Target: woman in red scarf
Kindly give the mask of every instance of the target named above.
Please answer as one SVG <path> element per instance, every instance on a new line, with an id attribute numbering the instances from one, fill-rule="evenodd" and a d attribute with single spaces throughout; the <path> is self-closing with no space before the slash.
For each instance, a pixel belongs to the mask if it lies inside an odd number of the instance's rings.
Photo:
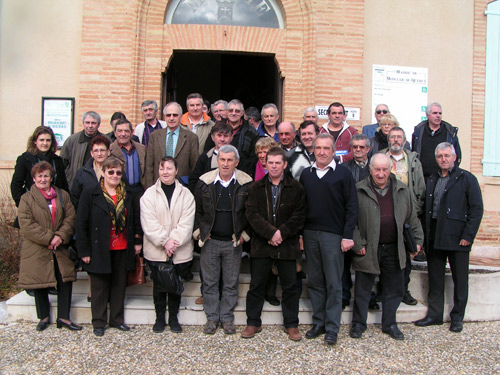
<path id="1" fill-rule="evenodd" d="M 70 317 L 72 282 L 76 280 L 76 273 L 73 263 L 70 259 L 67 245 L 74 233 L 75 211 L 67 192 L 51 185 L 55 172 L 51 164 L 43 160 L 35 164 L 31 170 L 31 174 L 34 184 L 28 192 L 22 195 L 19 206 L 18 214 L 21 233 L 24 237 L 21 253 L 19 284 L 24 289 L 34 289 L 37 314 L 40 321 L 36 328 L 39 332 L 47 329 L 50 319 L 50 307 L 47 288 L 57 286 L 58 305 L 57 312 L 57 328 L 64 327 L 71 330 L 81 330 L 81 327 L 71 322 Z"/>

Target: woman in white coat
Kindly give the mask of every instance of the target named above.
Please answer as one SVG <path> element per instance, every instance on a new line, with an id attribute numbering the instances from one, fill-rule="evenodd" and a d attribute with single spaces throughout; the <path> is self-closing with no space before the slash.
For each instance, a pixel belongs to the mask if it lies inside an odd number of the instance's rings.
<path id="1" fill-rule="evenodd" d="M 195 213 L 195 201 L 191 192 L 176 180 L 177 168 L 176 160 L 171 157 L 164 157 L 159 164 L 159 178 L 154 185 L 146 190 L 140 201 L 141 213 L 141 222 L 144 233 L 144 243 L 143 247 L 144 257 L 150 266 L 153 283 L 153 296 L 156 314 L 156 321 L 153 327 L 153 332 L 158 333 L 163 332 L 166 325 L 165 316 L 167 304 L 167 293 L 163 291 L 157 278 L 158 266 L 162 263 L 166 262 L 168 258 L 173 257 L 173 262 L 180 274 L 183 265 L 188 265 L 193 257 L 193 245 L 192 236 Z M 177 316 L 182 295 L 168 294 L 168 309 L 169 313 L 168 324 L 172 332 L 182 332 Z"/>

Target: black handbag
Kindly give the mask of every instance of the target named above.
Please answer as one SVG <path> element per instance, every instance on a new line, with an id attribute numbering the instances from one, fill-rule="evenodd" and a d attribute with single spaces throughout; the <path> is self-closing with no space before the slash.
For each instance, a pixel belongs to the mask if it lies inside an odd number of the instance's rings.
<path id="1" fill-rule="evenodd" d="M 181 295 L 184 290 L 182 279 L 173 263 L 172 257 L 165 262 L 158 265 L 157 280 L 160 291 L 177 295 Z"/>
<path id="2" fill-rule="evenodd" d="M 417 251 L 417 246 L 415 238 L 412 230 L 409 224 L 405 222 L 403 230 L 403 235 L 405 247 L 406 251 L 413 254 L 418 252 Z"/>

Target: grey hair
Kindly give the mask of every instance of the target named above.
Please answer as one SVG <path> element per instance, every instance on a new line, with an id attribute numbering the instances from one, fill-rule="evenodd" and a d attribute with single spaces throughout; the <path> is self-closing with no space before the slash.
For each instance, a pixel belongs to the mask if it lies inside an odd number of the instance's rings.
<path id="1" fill-rule="evenodd" d="M 428 105 L 426 108 L 426 115 L 430 115 L 430 109 L 432 106 L 436 106 L 440 108 L 442 112 L 442 106 L 437 102 L 433 102 L 429 104 Z"/>
<path id="2" fill-rule="evenodd" d="M 320 139 L 330 139 L 332 143 L 333 152 L 335 152 L 335 142 L 334 137 L 327 133 L 321 133 L 317 135 L 313 142 L 313 150 L 316 146 L 317 140 Z"/>
<path id="3" fill-rule="evenodd" d="M 371 143 L 369 138 L 364 134 L 361 134 L 357 133 L 359 134 L 354 134 L 351 138 L 349 142 L 350 148 L 352 148 L 353 142 L 354 141 L 365 141 L 367 147 L 371 147 Z"/>
<path id="4" fill-rule="evenodd" d="M 154 100 L 146 100 L 142 102 L 141 106 L 141 110 L 145 107 L 151 105 L 153 105 L 154 112 L 158 110 L 158 105 L 156 101 Z"/>
<path id="5" fill-rule="evenodd" d="M 375 159 L 379 159 L 382 158 L 387 162 L 390 167 L 391 163 L 390 159 L 386 154 L 378 152 L 379 153 L 375 153 L 370 159 L 369 164 L 370 170 L 373 164 Z"/>
<path id="6" fill-rule="evenodd" d="M 223 145 L 219 150 L 217 154 L 217 157 L 219 157 L 220 153 L 234 153 L 235 157 L 236 160 L 240 160 L 240 158 L 238 150 L 234 146 L 230 145 Z"/>
<path id="7" fill-rule="evenodd" d="M 97 112 L 93 111 L 86 111 L 82 116 L 82 123 L 83 123 L 86 117 L 89 116 L 94 119 L 97 120 L 98 124 L 102 123 L 101 122 L 101 117 Z"/>
<path id="8" fill-rule="evenodd" d="M 375 110 L 376 111 L 379 106 L 384 105 L 387 109 L 388 113 L 390 113 L 390 109 L 389 109 L 388 105 L 387 105 L 383 103 L 380 103 L 376 105 Z"/>
<path id="9" fill-rule="evenodd" d="M 435 157 L 437 154 L 438 150 L 444 150 L 448 148 L 450 148 L 452 152 L 452 155 L 455 156 L 456 154 L 455 148 L 454 147 L 451 143 L 447 142 L 442 142 L 436 146 L 435 153 Z"/>
<path id="10" fill-rule="evenodd" d="M 293 128 L 293 132 L 296 132 L 296 128 L 294 124 L 293 123 L 293 122 L 288 121 L 284 121 L 282 122 L 278 125 L 278 129 L 277 129 L 279 133 L 279 129 L 282 125 L 283 124 L 288 125 L 288 124 Z"/>
<path id="11" fill-rule="evenodd" d="M 310 108 L 306 108 L 303 113 L 303 117 L 305 116 L 307 112 L 314 112 L 316 115 L 317 117 L 317 112 L 315 108 L 313 107 L 308 107 Z"/>
<path id="12" fill-rule="evenodd" d="M 220 104 L 224 104 L 225 108 L 226 111 L 228 108 L 228 102 L 224 100 L 221 99 L 216 101 L 211 105 L 211 110 L 213 114 L 215 106 L 219 105 Z"/>
<path id="13" fill-rule="evenodd" d="M 182 108 L 180 104 L 174 101 L 167 103 L 163 109 L 163 114 L 166 115 L 167 109 L 167 107 L 173 105 L 177 107 L 179 112 L 179 115 L 182 115 Z"/>
<path id="14" fill-rule="evenodd" d="M 232 99 L 227 105 L 226 110 L 227 108 L 230 104 L 239 105 L 242 111 L 244 111 L 244 107 L 243 103 L 240 100 L 236 99 Z"/>
<path id="15" fill-rule="evenodd" d="M 271 103 L 268 103 L 264 105 L 261 110 L 261 116 L 263 116 L 263 111 L 269 108 L 273 108 L 275 112 L 275 115 L 278 116 L 279 112 L 277 106 L 275 104 Z"/>
<path id="16" fill-rule="evenodd" d="M 186 99 L 186 106 L 190 105 L 189 104 L 189 100 L 192 99 L 201 99 L 203 105 L 203 98 L 201 94 L 197 93 L 192 93 L 188 95 Z"/>
<path id="17" fill-rule="evenodd" d="M 390 136 L 393 131 L 398 131 L 402 132 L 405 140 L 406 140 L 406 134 L 403 128 L 398 126 L 397 126 L 393 128 L 388 132 L 387 138 L 389 139 Z"/>

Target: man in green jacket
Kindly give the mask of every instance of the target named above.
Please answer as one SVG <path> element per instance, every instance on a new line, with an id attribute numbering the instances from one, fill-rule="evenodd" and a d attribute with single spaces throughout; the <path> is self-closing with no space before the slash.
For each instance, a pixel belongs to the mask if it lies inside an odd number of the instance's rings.
<path id="1" fill-rule="evenodd" d="M 354 232 L 354 245 L 353 250 L 355 254 L 352 265 L 355 272 L 354 306 L 352 324 L 349 335 L 353 338 L 360 338 L 366 327 L 367 314 L 370 295 L 376 276 L 380 274 L 383 309 L 382 318 L 382 331 L 397 340 L 403 340 L 405 335 L 397 328 L 396 317 L 396 311 L 402 300 L 404 292 L 404 270 L 406 266 L 406 253 L 403 237 L 403 228 L 405 223 L 409 224 L 413 231 L 419 252 L 423 241 L 423 231 L 412 204 L 408 188 L 391 174 L 389 156 L 378 152 L 370 159 L 370 176 L 356 184 L 359 204 L 358 224 Z"/>

